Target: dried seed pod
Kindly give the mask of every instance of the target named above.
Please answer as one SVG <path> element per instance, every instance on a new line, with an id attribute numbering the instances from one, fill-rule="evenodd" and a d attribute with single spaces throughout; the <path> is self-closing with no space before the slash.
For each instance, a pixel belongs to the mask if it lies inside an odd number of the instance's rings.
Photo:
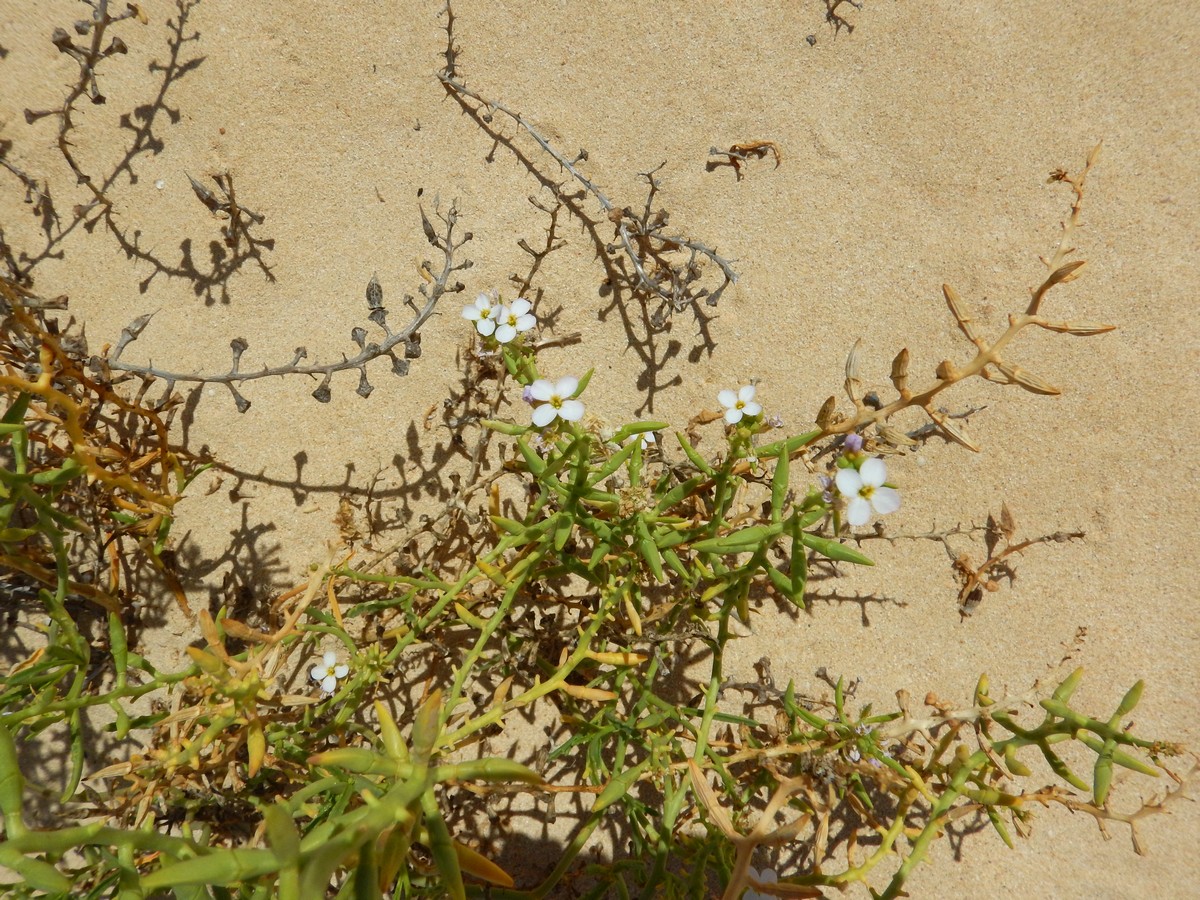
<path id="1" fill-rule="evenodd" d="M 909 394 L 907 383 L 910 356 L 907 348 L 903 348 L 893 360 L 891 370 L 891 381 L 902 397 L 907 398 Z"/>
<path id="2" fill-rule="evenodd" d="M 1032 393 L 1052 396 L 1061 394 L 1061 390 L 1037 376 L 1030 373 L 1020 367 L 999 361 L 994 364 L 1011 382 L 1019 385 Z"/>
<path id="3" fill-rule="evenodd" d="M 1045 289 L 1058 284 L 1068 283 L 1078 277 L 1080 269 L 1086 264 L 1086 260 L 1077 260 L 1063 265 L 1056 269 L 1045 282 Z"/>
<path id="4" fill-rule="evenodd" d="M 233 385 L 227 383 L 227 386 L 231 393 L 234 399 L 236 407 L 240 413 L 244 413 L 251 407 L 251 402 L 241 395 Z"/>
<path id="5" fill-rule="evenodd" d="M 1106 333 L 1116 329 L 1115 325 L 1095 323 L 1050 322 L 1035 318 L 1033 323 L 1045 329 L 1060 333 L 1066 333 L 1078 336 L 1089 336 Z"/>
<path id="6" fill-rule="evenodd" d="M 846 377 L 845 384 L 845 390 L 856 407 L 861 406 L 863 391 L 863 386 L 859 376 L 859 364 L 858 355 L 862 341 L 861 337 L 855 343 L 847 357 L 845 368 Z"/>
<path id="7" fill-rule="evenodd" d="M 366 291 L 366 299 L 370 310 L 374 311 L 382 308 L 383 294 L 382 288 L 376 274 L 373 274 L 368 284 Z"/>
<path id="8" fill-rule="evenodd" d="M 931 419 L 949 438 L 974 452 L 979 452 L 980 448 L 967 435 L 962 426 L 955 422 L 947 416 L 928 406 L 924 408 Z"/>
<path id="9" fill-rule="evenodd" d="M 368 380 L 365 365 L 360 371 L 360 377 L 358 386 L 356 389 L 356 393 L 365 399 L 368 398 L 374 389 Z"/>
<path id="10" fill-rule="evenodd" d="M 117 344 L 111 354 L 111 359 L 117 359 L 126 346 L 137 339 L 153 317 L 154 313 L 148 313 L 136 318 L 122 330 Z"/>
<path id="11" fill-rule="evenodd" d="M 248 343 L 244 338 L 238 337 L 233 339 L 230 343 L 232 354 L 232 360 L 231 373 L 237 373 L 241 358 L 244 353 L 248 348 Z"/>
<path id="12" fill-rule="evenodd" d="M 331 378 L 331 374 L 327 374 L 319 387 L 312 392 L 311 396 L 319 402 L 325 403 L 329 403 L 331 399 L 331 390 L 330 386 Z"/>
<path id="13" fill-rule="evenodd" d="M 900 429 L 889 424 L 881 423 L 876 423 L 876 431 L 880 439 L 886 443 L 895 447 L 908 446 L 917 446 L 918 442 L 910 437 Z"/>
<path id="14" fill-rule="evenodd" d="M 943 284 L 942 287 L 944 295 L 951 312 L 960 328 L 968 339 L 977 346 L 982 344 L 982 340 L 973 324 L 973 320 L 965 311 L 961 298 L 949 284 Z"/>

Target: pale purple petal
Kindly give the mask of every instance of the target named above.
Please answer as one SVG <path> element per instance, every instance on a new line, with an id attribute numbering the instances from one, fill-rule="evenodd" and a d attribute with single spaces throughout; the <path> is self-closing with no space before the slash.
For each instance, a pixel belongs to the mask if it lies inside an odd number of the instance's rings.
<path id="1" fill-rule="evenodd" d="M 544 427 L 548 425 L 558 416 L 558 411 L 552 404 L 546 403 L 535 408 L 532 413 L 532 418 L 533 424 L 539 427 Z"/>
<path id="2" fill-rule="evenodd" d="M 863 486 L 863 481 L 858 471 L 852 468 L 838 469 L 835 477 L 835 481 L 838 491 L 843 495 L 849 497 L 857 497 Z"/>
<path id="3" fill-rule="evenodd" d="M 737 424 L 743 416 L 743 411 L 735 406 L 732 406 L 725 410 L 724 417 L 725 421 L 731 425 Z"/>
<path id="4" fill-rule="evenodd" d="M 518 316 L 516 320 L 516 329 L 520 332 L 528 331 L 536 327 L 537 321 L 535 316 L 527 313 Z"/>
<path id="5" fill-rule="evenodd" d="M 477 331 L 484 336 L 490 336 L 496 328 L 496 324 L 494 320 L 489 318 L 484 318 L 477 321 L 476 324 Z"/>
<path id="6" fill-rule="evenodd" d="M 505 344 L 511 341 L 516 337 L 517 331 L 510 323 L 506 322 L 495 329 L 495 339 L 501 344 Z"/>
<path id="7" fill-rule="evenodd" d="M 531 302 L 524 298 L 517 298 L 511 302 L 509 308 L 512 313 L 517 316 L 522 316 L 528 313 L 532 307 Z"/>
<path id="8" fill-rule="evenodd" d="M 878 514 L 885 515 L 897 511 L 901 504 L 899 492 L 893 488 L 885 487 L 880 487 L 875 489 L 871 497 L 871 503 Z"/>
<path id="9" fill-rule="evenodd" d="M 565 420 L 570 421 L 577 421 L 581 419 L 584 413 L 584 405 L 580 400 L 572 399 L 568 399 L 563 401 L 558 411 L 559 416 Z"/>
<path id="10" fill-rule="evenodd" d="M 332 694 L 336 691 L 337 685 L 337 680 L 333 674 L 330 674 L 321 681 L 322 691 L 328 694 Z"/>
<path id="11" fill-rule="evenodd" d="M 852 433 L 846 436 L 843 443 L 843 447 L 847 452 L 856 453 L 861 451 L 863 446 L 863 440 L 860 434 Z"/>
<path id="12" fill-rule="evenodd" d="M 852 526 L 860 526 L 865 524 L 869 521 L 871 513 L 871 507 L 869 502 L 864 498 L 855 495 L 849 502 L 847 506 L 847 521 Z"/>
<path id="13" fill-rule="evenodd" d="M 750 404 L 753 400 L 756 393 L 756 389 L 754 385 L 746 385 L 739 389 L 737 396 L 740 401 L 744 404 Z"/>
<path id="14" fill-rule="evenodd" d="M 736 406 L 738 401 L 738 396 L 734 391 L 726 389 L 721 391 L 718 395 L 718 399 L 722 406 L 728 408 L 732 408 Z"/>
<path id="15" fill-rule="evenodd" d="M 543 379 L 537 379 L 528 388 L 530 394 L 533 399 L 545 402 L 550 400 L 554 393 L 554 385 L 549 380 Z"/>
<path id="16" fill-rule="evenodd" d="M 568 398 L 574 395 L 578 388 L 579 379 L 572 376 L 566 376 L 557 381 L 554 392 L 560 398 Z"/>
<path id="17" fill-rule="evenodd" d="M 877 488 L 884 484 L 887 479 L 886 472 L 886 466 L 883 460 L 879 458 L 872 458 L 865 461 L 860 468 L 859 471 L 863 484 L 873 488 Z"/>

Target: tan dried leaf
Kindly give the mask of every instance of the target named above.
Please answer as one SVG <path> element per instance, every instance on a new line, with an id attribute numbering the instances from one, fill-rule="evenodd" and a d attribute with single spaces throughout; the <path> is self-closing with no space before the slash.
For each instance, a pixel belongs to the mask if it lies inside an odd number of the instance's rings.
<path id="1" fill-rule="evenodd" d="M 1015 532 L 1015 521 L 1006 503 L 1002 501 L 999 526 L 1006 539 L 1010 541 Z"/>
<path id="2" fill-rule="evenodd" d="M 816 417 L 816 423 L 822 430 L 826 430 L 834 423 L 837 401 L 835 396 L 831 395 L 824 403 L 821 407 Z"/>

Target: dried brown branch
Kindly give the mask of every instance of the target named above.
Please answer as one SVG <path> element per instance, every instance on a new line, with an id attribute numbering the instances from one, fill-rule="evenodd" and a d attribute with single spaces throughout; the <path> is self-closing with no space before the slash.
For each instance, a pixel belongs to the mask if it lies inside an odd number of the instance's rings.
<path id="1" fill-rule="evenodd" d="M 946 359 L 937 366 L 935 382 L 916 392 L 908 388 L 908 351 L 902 350 L 893 363 L 892 382 L 900 396 L 894 402 L 876 407 L 865 406 L 856 394 L 848 372 L 846 387 L 856 410 L 853 416 L 843 417 L 836 412 L 836 401 L 830 398 L 816 418 L 824 436 L 859 431 L 868 426 L 884 424 L 893 416 L 908 408 L 920 408 L 952 440 L 974 451 L 979 449 L 962 427 L 934 406 L 934 400 L 941 392 L 975 375 L 1004 384 L 1016 384 L 1033 393 L 1051 395 L 1060 393 L 1059 389 L 1042 378 L 1011 362 L 1005 355 L 1007 348 L 1025 328 L 1033 326 L 1078 336 L 1093 336 L 1113 330 L 1115 325 L 1081 322 L 1048 321 L 1037 314 L 1042 300 L 1051 288 L 1074 280 L 1085 262 L 1081 260 L 1063 262 L 1074 251 L 1069 239 L 1080 221 L 1086 178 L 1099 157 L 1099 144 L 1088 155 L 1085 167 L 1078 176 L 1071 176 L 1061 169 L 1053 173 L 1051 179 L 1071 186 L 1074 195 L 1070 216 L 1064 224 L 1062 238 L 1054 255 L 1042 259 L 1051 272 L 1033 293 L 1033 297 L 1024 314 L 1009 314 L 1009 327 L 991 344 L 983 338 L 961 297 L 950 285 L 943 285 L 943 292 L 949 309 L 960 329 L 976 349 L 975 356 L 961 367 Z"/>

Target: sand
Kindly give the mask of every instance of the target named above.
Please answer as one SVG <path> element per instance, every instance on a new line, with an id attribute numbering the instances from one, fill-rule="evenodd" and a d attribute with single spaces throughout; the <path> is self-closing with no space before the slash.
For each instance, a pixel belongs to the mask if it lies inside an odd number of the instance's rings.
<path id="1" fill-rule="evenodd" d="M 1200 746 L 1200 629 L 1193 581 L 1197 525 L 1196 329 L 1200 6 L 1101 2 L 925 4 L 869 0 L 836 32 L 819 2 L 677 4 L 462 2 L 455 3 L 460 71 L 470 86 L 520 112 L 570 157 L 586 147 L 582 169 L 620 208 L 645 202 L 640 173 L 657 168 L 672 226 L 732 258 L 740 281 L 722 297 L 704 350 L 689 315 L 678 315 L 649 358 L 635 351 L 603 292 L 604 270 L 578 220 L 560 220 L 565 247 L 549 256 L 534 282 L 541 311 L 561 308 L 556 333 L 583 332 L 582 344 L 545 353 L 543 369 L 564 375 L 595 366 L 588 410 L 613 423 L 650 416 L 680 425 L 724 388 L 757 379 L 763 405 L 800 431 L 841 384 L 846 353 L 861 337 L 864 380 L 887 396 L 891 356 L 908 346 L 915 380 L 928 381 L 939 360 L 970 357 L 940 295 L 943 281 L 957 288 L 988 335 L 996 335 L 1045 274 L 1037 255 L 1053 252 L 1070 196 L 1046 177 L 1059 166 L 1077 172 L 1093 145 L 1104 141 L 1075 243 L 1088 265 L 1078 280 L 1051 293 L 1047 317 L 1116 323 L 1118 331 L 1095 338 L 1025 335 L 1014 354 L 1021 365 L 1064 388 L 1053 398 L 972 380 L 945 397 L 949 408 L 985 407 L 966 425 L 981 453 L 934 440 L 889 464 L 905 503 L 888 528 L 915 533 L 983 520 L 1006 501 L 1023 536 L 1082 529 L 1085 540 L 1035 548 L 1018 561 L 1018 577 L 962 620 L 947 554 L 929 541 L 870 547 L 879 565 L 818 594 L 810 614 L 764 614 L 728 664 L 744 676 L 769 649 L 775 676 L 818 694 L 817 667 L 862 679 L 864 695 L 886 699 L 899 688 L 965 701 L 982 671 L 999 692 L 1022 693 L 1071 651 L 1088 674 L 1077 695 L 1080 707 L 1105 717 L 1130 683 L 1146 680 L 1138 732 Z M 446 42 L 436 3 L 308 4 L 209 0 L 189 6 L 176 68 L 163 91 L 176 5 L 147 0 L 149 24 L 120 27 L 130 51 L 103 66 L 104 106 L 82 105 L 75 141 L 89 167 L 110 174 L 120 219 L 166 269 L 124 255 L 109 235 L 74 230 L 32 272 L 42 295 L 66 294 L 96 349 L 143 312 L 156 315 L 128 356 L 194 372 L 226 369 L 232 337 L 250 340 L 244 366 L 286 363 L 298 344 L 323 361 L 354 350 L 348 332 L 365 319 L 364 287 L 375 272 L 390 302 L 416 290 L 426 245 L 417 206 L 455 201 L 472 240 L 463 298 L 451 297 L 424 331 L 423 354 L 403 380 L 379 370 L 370 399 L 355 397 L 353 375 L 333 381 L 334 402 L 319 405 L 302 379 L 259 381 L 244 390 L 253 407 L 240 415 L 224 390 L 206 389 L 186 435 L 234 469 L 214 492 L 207 475 L 183 504 L 176 533 L 187 536 L 188 590 L 201 606 L 229 572 L 261 594 L 295 580 L 331 537 L 339 490 L 376 487 L 395 503 L 420 504 L 424 490 L 406 433 L 459 384 L 456 355 L 470 337 L 458 305 L 529 267 L 518 240 L 540 247 L 548 219 L 526 197 L 551 198 L 520 159 L 481 131 L 436 79 Z M 1185 897 L 1200 878 L 1200 810 L 1186 801 L 1142 824 L 1149 856 L 1135 856 L 1121 828 L 1106 843 L 1089 818 L 1049 810 L 1013 852 L 986 831 L 940 848 L 909 884 L 912 896 Z M 77 70 L 49 41 L 51 31 L 87 14 L 81 3 L 0 1 L 0 133 L 12 164 L 49 183 L 61 210 L 84 199 L 54 147 L 52 123 L 25 124 L 22 110 L 54 107 Z M 176 276 L 188 240 L 197 273 L 213 271 L 208 248 L 221 224 L 197 201 L 187 180 L 231 172 L 241 202 L 262 216 L 272 282 L 252 259 L 221 279 Z M 16 179 L 0 169 L 0 224 L 10 245 L 33 252 L 45 246 Z M 706 169 L 710 147 L 771 140 L 782 154 L 731 168 Z M 168 663 L 195 634 L 185 621 L 147 638 Z M 548 180 L 567 178 L 523 135 L 517 146 Z M 153 136 L 117 171 L 136 137 L 132 124 Z M 1117 798 L 1129 808 L 1151 792 L 1141 783 Z M 428 455 L 446 431 L 416 432 Z"/>

